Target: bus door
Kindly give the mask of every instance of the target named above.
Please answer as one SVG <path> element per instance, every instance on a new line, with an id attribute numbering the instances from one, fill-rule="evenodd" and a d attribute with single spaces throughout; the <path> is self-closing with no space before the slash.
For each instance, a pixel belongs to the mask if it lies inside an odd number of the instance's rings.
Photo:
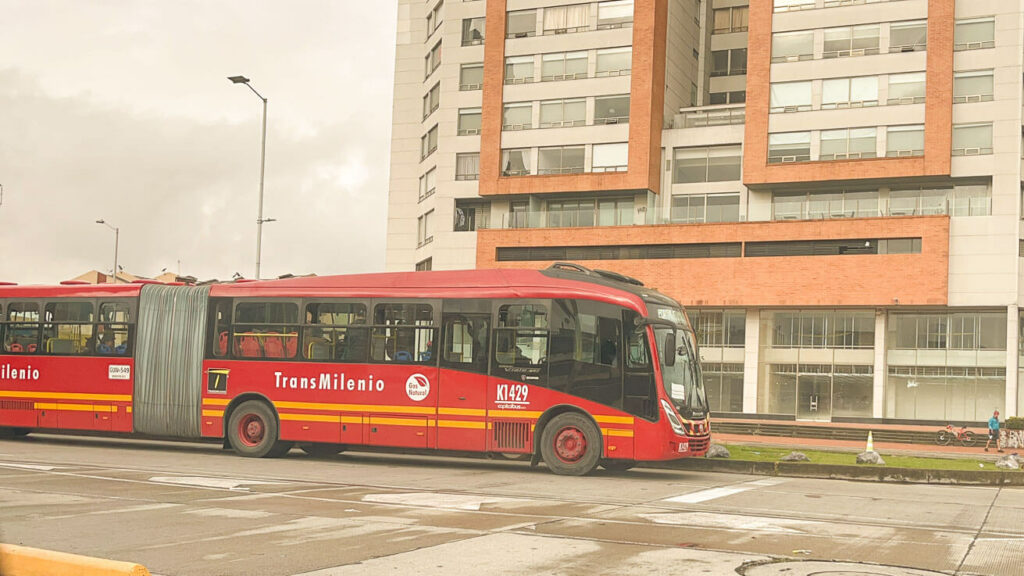
<path id="1" fill-rule="evenodd" d="M 439 384 L 437 428 L 437 448 L 447 450 L 485 451 L 487 438 L 486 422 L 487 378 L 491 319 L 489 313 L 470 313 L 448 312 L 447 307 L 443 318 Z"/>
<path id="2" fill-rule="evenodd" d="M 528 453 L 532 451 L 534 426 L 543 410 L 553 399 L 548 389 L 549 324 L 548 320 L 550 301 L 532 300 L 495 303 L 495 322 L 489 383 L 488 422 L 490 429 L 488 451 L 506 453 Z"/>

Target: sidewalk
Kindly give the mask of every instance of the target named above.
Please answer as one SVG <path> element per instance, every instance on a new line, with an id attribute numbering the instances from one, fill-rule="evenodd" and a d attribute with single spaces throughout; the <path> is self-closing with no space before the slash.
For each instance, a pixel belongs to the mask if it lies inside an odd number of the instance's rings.
<path id="1" fill-rule="evenodd" d="M 863 452 L 866 447 L 866 434 L 864 441 L 751 435 L 712 433 L 712 443 L 727 444 L 758 445 L 798 449 L 845 451 L 856 453 Z M 874 448 L 877 452 L 912 456 L 950 458 L 979 458 L 990 457 L 994 459 L 1002 455 L 992 448 L 986 454 L 983 439 L 973 447 L 965 447 L 958 445 L 945 446 L 886 442 L 873 442 Z M 1013 453 L 1024 454 L 1024 451 L 1012 450 L 1005 450 L 1005 454 Z"/>

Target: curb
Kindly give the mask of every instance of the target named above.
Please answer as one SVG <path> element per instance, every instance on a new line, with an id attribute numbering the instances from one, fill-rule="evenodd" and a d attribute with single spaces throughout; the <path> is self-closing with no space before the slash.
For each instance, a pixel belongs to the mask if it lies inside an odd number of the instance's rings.
<path id="1" fill-rule="evenodd" d="M 657 467 L 697 471 L 734 473 L 770 476 L 849 480 L 901 483 L 975 485 L 1010 486 L 1024 486 L 1024 473 L 1017 471 L 970 471 L 903 468 L 863 465 L 835 465 L 789 462 L 762 462 L 725 460 L 698 458 L 688 458 L 665 463 Z"/>
<path id="2" fill-rule="evenodd" d="M 49 576 L 57 574 L 65 574 L 79 576 L 151 576 L 147 568 L 137 564 L 103 559 L 7 544 L 0 544 L 0 573 L 4 576 Z"/>

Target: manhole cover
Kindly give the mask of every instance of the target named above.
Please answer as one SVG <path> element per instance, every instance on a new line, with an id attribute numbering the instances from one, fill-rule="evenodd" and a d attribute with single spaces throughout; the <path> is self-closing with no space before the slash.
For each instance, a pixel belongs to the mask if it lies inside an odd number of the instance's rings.
<path id="1" fill-rule="evenodd" d="M 740 573 L 744 576 L 945 576 L 939 572 L 898 567 L 846 562 L 803 561 L 780 562 L 750 565 L 740 569 Z"/>

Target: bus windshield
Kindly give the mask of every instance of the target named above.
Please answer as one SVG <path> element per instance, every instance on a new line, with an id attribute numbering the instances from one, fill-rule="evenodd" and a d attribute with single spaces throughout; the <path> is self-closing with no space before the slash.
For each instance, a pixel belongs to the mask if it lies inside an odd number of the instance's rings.
<path id="1" fill-rule="evenodd" d="M 680 327 L 676 332 L 676 346 L 674 363 L 670 366 L 666 364 L 666 358 L 660 358 L 664 388 L 676 408 L 683 417 L 689 419 L 702 419 L 708 414 L 708 404 L 702 378 L 701 369 L 695 335 L 685 315 L 680 309 L 675 308 L 655 307 L 658 319 L 671 321 Z M 664 356 L 664 349 L 662 345 L 672 330 L 662 325 L 655 325 L 655 337 L 659 347 L 660 356 Z"/>

